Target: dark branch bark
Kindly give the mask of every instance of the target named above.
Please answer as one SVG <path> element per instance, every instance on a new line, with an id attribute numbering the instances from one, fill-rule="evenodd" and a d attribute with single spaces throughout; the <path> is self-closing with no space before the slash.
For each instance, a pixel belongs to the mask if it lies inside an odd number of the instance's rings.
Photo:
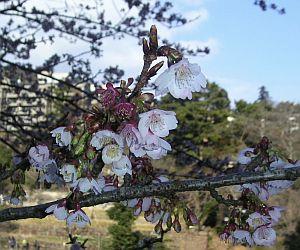
<path id="1" fill-rule="evenodd" d="M 83 197 L 80 203 L 82 208 L 110 202 L 118 202 L 134 198 L 149 197 L 149 196 L 168 197 L 172 194 L 181 192 L 192 191 L 201 191 L 199 190 L 209 191 L 213 189 L 221 187 L 262 181 L 281 180 L 294 180 L 300 177 L 300 167 L 296 167 L 282 170 L 263 172 L 249 172 L 237 173 L 224 176 L 212 177 L 194 180 L 173 181 L 157 184 L 153 184 L 144 186 L 124 187 L 119 188 L 113 191 L 105 192 L 100 195 L 87 195 Z M 30 218 L 43 218 L 47 216 L 45 209 L 61 200 L 51 202 L 34 206 L 15 208 L 8 208 L 0 211 L 0 222 Z M 74 205 L 70 199 L 68 203 L 68 209 L 74 209 Z"/>

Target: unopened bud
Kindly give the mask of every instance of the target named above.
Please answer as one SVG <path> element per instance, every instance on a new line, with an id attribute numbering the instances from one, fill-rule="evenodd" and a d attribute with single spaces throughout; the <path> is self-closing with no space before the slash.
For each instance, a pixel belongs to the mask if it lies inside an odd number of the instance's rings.
<path id="1" fill-rule="evenodd" d="M 152 67 L 151 68 L 148 72 L 148 76 L 149 78 L 154 76 L 155 74 L 156 76 L 157 71 L 163 66 L 164 62 L 165 61 L 162 61 L 158 63 Z"/>
<path id="2" fill-rule="evenodd" d="M 128 78 L 127 85 L 127 87 L 132 86 L 130 85 L 134 82 L 134 78 L 130 77 L 132 78 Z"/>
<path id="3" fill-rule="evenodd" d="M 152 25 L 150 29 L 149 41 L 150 49 L 155 51 L 156 49 L 157 51 L 158 46 L 157 31 L 157 29 L 155 25 Z"/>
<path id="4" fill-rule="evenodd" d="M 147 41 L 144 37 L 142 41 L 143 45 L 143 53 L 146 55 L 148 55 L 150 51 L 150 49 Z"/>
<path id="5" fill-rule="evenodd" d="M 96 153 L 93 147 L 89 147 L 87 152 L 86 153 L 87 158 L 91 160 L 95 158 L 96 154 Z"/>
<path id="6" fill-rule="evenodd" d="M 126 84 L 126 81 L 125 80 L 121 80 L 120 86 L 121 88 L 125 88 Z"/>
<path id="7" fill-rule="evenodd" d="M 154 99 L 154 95 L 151 93 L 144 93 L 143 92 L 142 97 L 145 102 L 151 103 Z"/>

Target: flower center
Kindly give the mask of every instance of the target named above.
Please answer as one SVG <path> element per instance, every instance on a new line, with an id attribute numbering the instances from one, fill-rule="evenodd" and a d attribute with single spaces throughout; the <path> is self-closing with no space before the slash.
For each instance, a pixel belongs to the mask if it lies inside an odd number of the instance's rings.
<path id="1" fill-rule="evenodd" d="M 108 149 L 106 154 L 107 154 L 108 157 L 113 158 L 114 158 L 118 155 L 119 151 L 119 147 L 116 145 L 111 145 Z"/>
<path id="2" fill-rule="evenodd" d="M 165 125 L 165 123 L 163 119 L 162 119 L 160 115 L 156 114 L 153 114 L 150 119 L 150 125 L 151 129 L 155 131 L 159 129 L 163 129 Z"/>
<path id="3" fill-rule="evenodd" d="M 190 82 L 193 80 L 194 76 L 190 69 L 184 65 L 181 65 L 177 70 L 175 73 L 175 82 L 179 89 L 181 89 L 192 85 L 191 84 Z"/>

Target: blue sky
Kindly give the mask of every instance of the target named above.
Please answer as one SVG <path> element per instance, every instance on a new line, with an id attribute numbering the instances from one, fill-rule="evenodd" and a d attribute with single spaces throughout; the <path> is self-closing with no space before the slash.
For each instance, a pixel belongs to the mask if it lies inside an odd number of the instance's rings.
<path id="1" fill-rule="evenodd" d="M 252 4 L 255 0 L 173 0 L 175 10 L 191 18 L 200 15 L 199 19 L 182 27 L 173 29 L 157 24 L 160 37 L 179 42 L 191 47 L 198 46 L 209 46 L 211 50 L 210 56 L 199 56 L 190 58 L 190 61 L 199 63 L 208 79 L 216 82 L 227 90 L 232 101 L 242 99 L 249 101 L 257 100 L 258 88 L 263 85 L 267 87 L 273 100 L 277 102 L 282 101 L 300 102 L 300 14 L 300 1 L 293 0 L 275 1 L 280 6 L 285 6 L 287 14 L 283 15 L 271 10 L 264 12 Z M 96 59 L 91 58 L 93 69 L 103 68 L 109 65 L 118 65 L 126 71 L 125 78 L 138 75 L 142 66 L 142 53 L 141 48 L 135 39 L 127 37 L 122 40 L 116 40 L 108 39 L 103 42 L 103 57 Z M 73 46 L 62 40 L 52 45 L 39 45 L 36 51 L 32 53 L 33 63 L 41 63 L 46 57 L 56 53 L 84 51 L 86 45 L 78 43 Z M 123 7 L 120 0 L 103 0 L 106 15 L 113 23 L 120 22 L 120 13 L 116 10 L 116 6 Z M 64 71 L 67 69 L 62 66 L 56 71 Z M 152 22 L 146 24 L 150 27 Z"/>
<path id="2" fill-rule="evenodd" d="M 191 60 L 199 61 L 208 79 L 214 80 L 228 91 L 232 99 L 244 99 L 251 101 L 256 99 L 259 86 L 265 85 L 269 91 L 271 96 L 274 101 L 289 101 L 300 102 L 300 80 L 299 76 L 300 70 L 300 1 L 277 1 L 278 5 L 285 6 L 287 14 L 280 15 L 273 11 L 262 12 L 258 7 L 254 6 L 252 0 L 233 0 L 229 1 L 221 0 L 204 0 L 200 1 L 184 0 L 176 0 L 175 6 L 187 13 L 198 11 L 204 13 L 205 17 L 196 24 L 191 24 L 194 28 L 184 33 L 186 40 L 205 40 L 210 39 L 214 41 L 216 47 L 212 46 L 212 55 L 205 58 L 191 58 Z"/>

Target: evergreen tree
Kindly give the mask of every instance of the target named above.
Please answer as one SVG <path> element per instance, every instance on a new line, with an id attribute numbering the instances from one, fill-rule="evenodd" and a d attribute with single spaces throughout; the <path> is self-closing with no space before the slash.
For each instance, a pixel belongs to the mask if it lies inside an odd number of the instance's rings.
<path id="1" fill-rule="evenodd" d="M 192 100 L 183 100 L 175 102 L 173 96 L 167 95 L 161 99 L 162 109 L 175 111 L 179 121 L 178 128 L 172 132 L 172 146 L 178 161 L 183 160 L 184 164 L 188 163 L 188 159 L 184 158 L 181 152 L 184 152 L 194 157 L 202 159 L 208 159 L 221 158 L 231 153 L 235 153 L 236 147 L 239 143 L 237 139 L 239 136 L 239 131 L 235 126 L 235 121 L 230 108 L 230 101 L 227 92 L 215 83 L 209 83 L 204 91 L 200 93 L 195 93 Z"/>
<path id="2" fill-rule="evenodd" d="M 111 237 L 109 244 L 105 247 L 106 249 L 119 250 L 128 250 L 135 249 L 138 243 L 139 237 L 138 233 L 135 233 L 131 230 L 136 217 L 134 217 L 131 210 L 121 204 L 117 203 L 107 211 L 108 217 L 118 223 L 113 225 L 109 226 L 108 230 Z"/>

